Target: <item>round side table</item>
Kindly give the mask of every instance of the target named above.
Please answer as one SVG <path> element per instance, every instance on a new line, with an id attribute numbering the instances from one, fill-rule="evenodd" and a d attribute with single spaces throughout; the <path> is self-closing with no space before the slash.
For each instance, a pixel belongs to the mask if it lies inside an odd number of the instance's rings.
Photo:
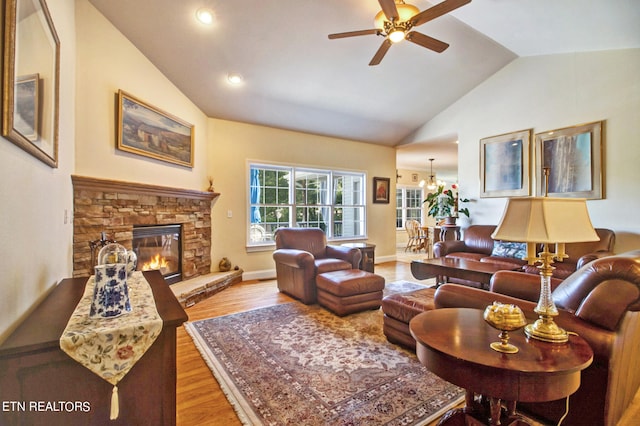
<path id="1" fill-rule="evenodd" d="M 571 335 L 567 343 L 559 344 L 527 339 L 522 330 L 510 333 L 510 342 L 520 350 L 514 354 L 505 354 L 492 350 L 489 345 L 498 339 L 499 332 L 483 321 L 483 311 L 475 309 L 446 308 L 423 312 L 410 321 L 410 330 L 417 343 L 416 352 L 419 359 L 430 371 L 449 382 L 466 389 L 466 404 L 464 408 L 451 410 L 444 415 L 439 424 L 464 425 L 466 421 L 482 421 L 492 425 L 529 424 L 526 419 L 516 413 L 516 401 L 539 402 L 550 401 L 567 397 L 579 388 L 581 371 L 589 366 L 593 359 L 593 351 L 582 337 Z M 489 410 L 476 402 L 475 394 L 489 399 Z M 506 412 L 502 412 L 502 402 L 507 407 Z"/>

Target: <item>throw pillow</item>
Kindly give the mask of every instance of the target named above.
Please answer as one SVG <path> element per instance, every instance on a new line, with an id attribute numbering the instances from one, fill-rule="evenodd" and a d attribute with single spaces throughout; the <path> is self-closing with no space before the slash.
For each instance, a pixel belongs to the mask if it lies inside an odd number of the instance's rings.
<path id="1" fill-rule="evenodd" d="M 526 243 L 519 242 L 494 241 L 494 245 L 491 256 L 504 257 L 523 259 L 527 254 L 527 248 Z"/>

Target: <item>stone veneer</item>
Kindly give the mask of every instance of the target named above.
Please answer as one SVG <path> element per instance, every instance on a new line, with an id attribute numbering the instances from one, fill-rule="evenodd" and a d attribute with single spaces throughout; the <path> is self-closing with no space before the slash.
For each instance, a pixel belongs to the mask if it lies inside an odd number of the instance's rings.
<path id="1" fill-rule="evenodd" d="M 84 177 L 72 175 L 74 202 L 73 277 L 88 276 L 93 273 L 92 257 L 90 241 L 99 240 L 103 231 L 108 238 L 114 240 L 131 250 L 134 225 L 149 225 L 182 224 L 182 280 L 211 273 L 211 214 L 212 202 L 219 194 L 215 193 Z"/>

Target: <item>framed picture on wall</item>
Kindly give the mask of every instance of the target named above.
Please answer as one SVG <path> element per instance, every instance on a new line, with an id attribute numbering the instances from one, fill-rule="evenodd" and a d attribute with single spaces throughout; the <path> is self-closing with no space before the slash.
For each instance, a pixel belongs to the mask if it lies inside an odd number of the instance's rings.
<path id="1" fill-rule="evenodd" d="M 481 198 L 498 197 L 526 196 L 530 195 L 530 145 L 532 129 L 528 129 L 480 139 L 480 157 L 481 189 L 480 194 Z"/>
<path id="2" fill-rule="evenodd" d="M 40 85 L 39 73 L 17 77 L 14 92 L 15 92 L 14 111 L 14 126 L 17 131 L 21 133 L 24 137 L 33 142 L 39 140 L 39 107 Z"/>
<path id="3" fill-rule="evenodd" d="M 152 106 L 121 90 L 118 93 L 118 118 L 117 148 L 124 151 L 188 167 L 193 167 L 194 161 L 193 143 L 194 139 L 194 126 L 170 114 Z"/>
<path id="4" fill-rule="evenodd" d="M 388 204 L 390 201 L 390 193 L 389 195 L 390 187 L 390 178 L 373 177 L 373 203 L 383 203 Z"/>
<path id="5" fill-rule="evenodd" d="M 602 159 L 604 120 L 536 134 L 535 140 L 536 148 L 536 195 L 543 196 L 547 193 L 554 197 L 571 197 L 593 199 L 603 199 L 603 181 L 604 177 Z M 545 168 L 549 168 L 548 187 L 544 173 Z"/>

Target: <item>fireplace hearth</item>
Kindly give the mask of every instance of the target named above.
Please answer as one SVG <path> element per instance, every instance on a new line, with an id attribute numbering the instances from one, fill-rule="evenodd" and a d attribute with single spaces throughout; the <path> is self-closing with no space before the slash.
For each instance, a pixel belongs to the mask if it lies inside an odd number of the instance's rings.
<path id="1" fill-rule="evenodd" d="M 172 284 L 181 281 L 182 275 L 182 258 L 181 225 L 177 224 L 171 224 L 169 225 L 145 226 L 133 226 L 133 232 L 132 249 L 136 254 L 138 262 L 136 269 L 142 271 L 159 269 L 168 284 Z"/>

